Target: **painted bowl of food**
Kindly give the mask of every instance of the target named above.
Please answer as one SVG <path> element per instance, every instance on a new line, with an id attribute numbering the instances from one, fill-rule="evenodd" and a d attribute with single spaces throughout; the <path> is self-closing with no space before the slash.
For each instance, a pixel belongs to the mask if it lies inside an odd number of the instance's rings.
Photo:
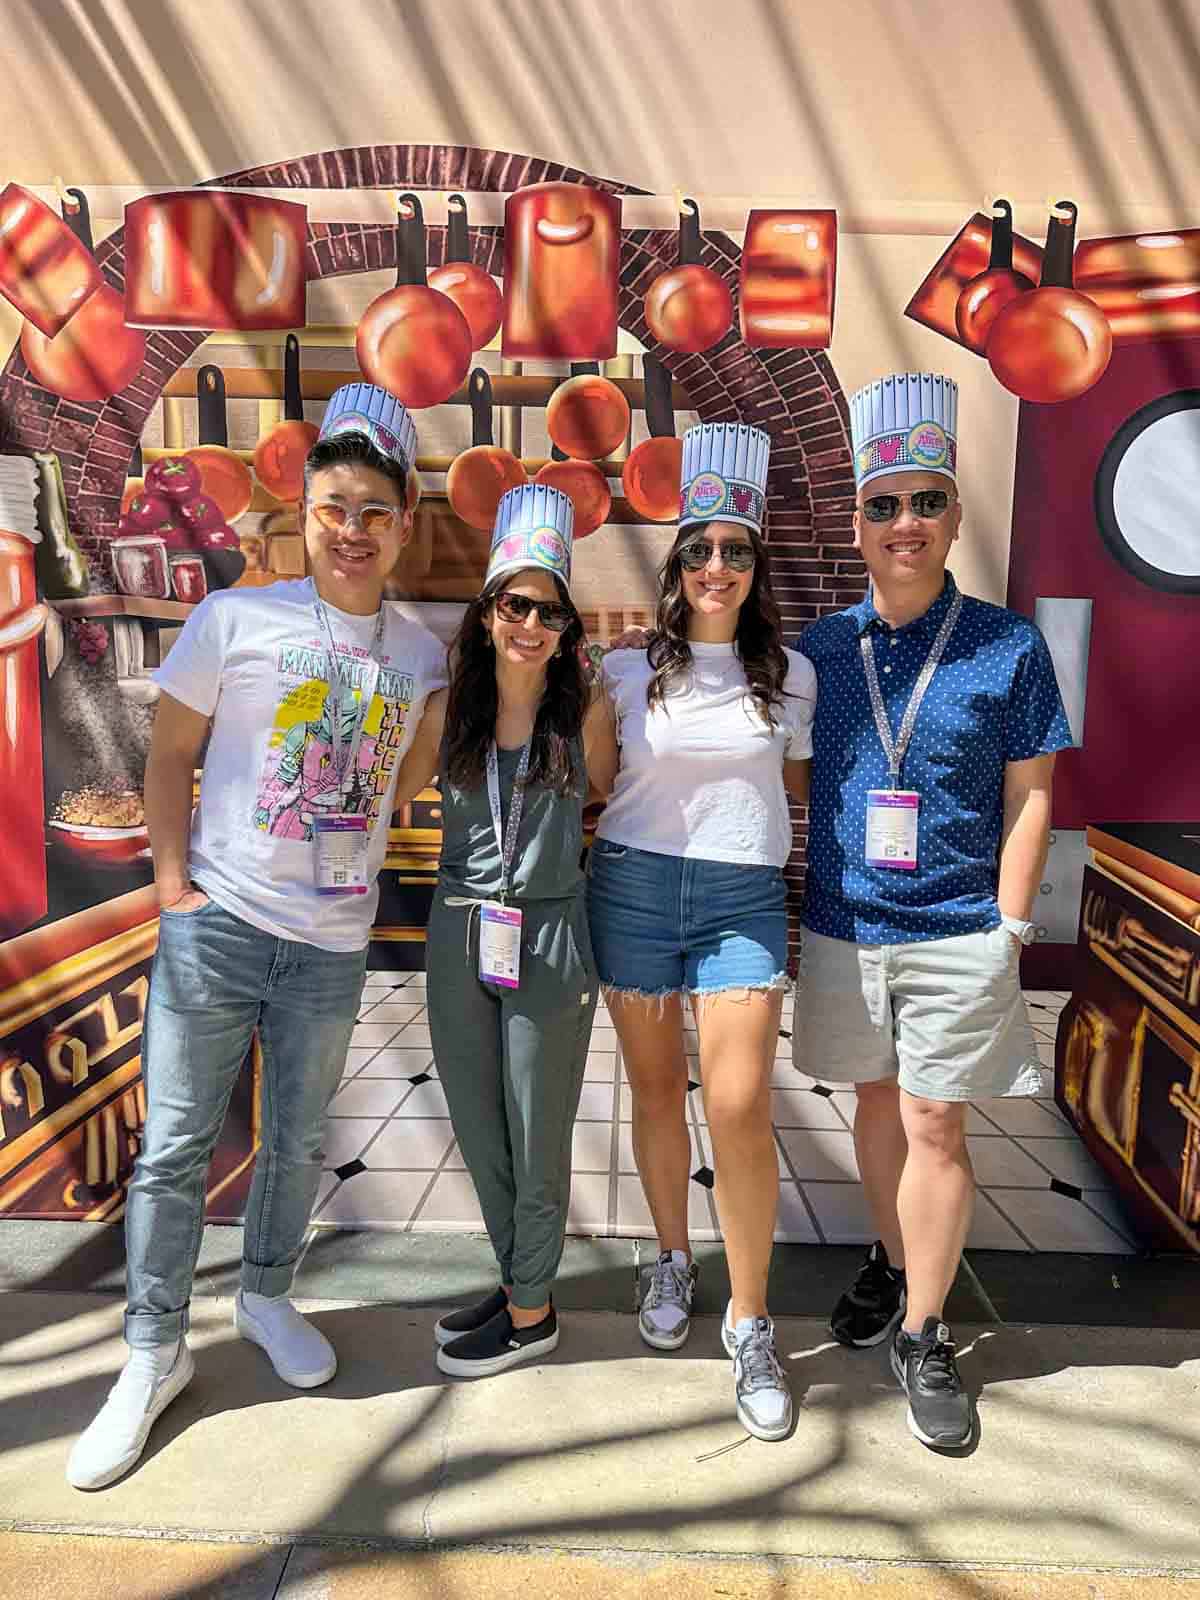
<path id="1" fill-rule="evenodd" d="M 48 822 L 53 842 L 75 857 L 100 866 L 124 866 L 140 858 L 149 858 L 149 838 L 141 793 L 134 790 L 107 789 L 90 786 L 63 794 Z"/>

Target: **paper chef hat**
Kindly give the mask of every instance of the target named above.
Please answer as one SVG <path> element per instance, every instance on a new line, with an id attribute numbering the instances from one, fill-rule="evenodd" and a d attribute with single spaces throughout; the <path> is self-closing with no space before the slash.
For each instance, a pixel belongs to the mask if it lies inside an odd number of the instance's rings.
<path id="1" fill-rule="evenodd" d="M 928 373 L 908 373 L 889 376 L 867 385 L 854 394 L 849 403 L 856 483 L 860 488 L 873 478 L 902 471 L 925 471 L 955 479 L 958 387 L 952 379 Z"/>
<path id="2" fill-rule="evenodd" d="M 765 497 L 770 451 L 770 438 L 764 431 L 745 424 L 701 424 L 688 429 L 683 438 L 679 529 L 712 520 L 726 520 L 761 532 L 765 507 Z"/>
<path id="3" fill-rule="evenodd" d="M 509 490 L 500 500 L 495 519 L 485 585 L 500 574 L 532 567 L 542 568 L 569 586 L 574 517 L 573 503 L 567 495 L 547 485 L 531 483 Z"/>
<path id="4" fill-rule="evenodd" d="M 366 435 L 382 454 L 401 465 L 406 473 L 415 465 L 417 454 L 417 430 L 407 409 L 384 389 L 360 382 L 346 385 L 335 391 L 328 403 L 319 433 L 319 440 L 323 441 L 341 434 L 354 432 Z"/>

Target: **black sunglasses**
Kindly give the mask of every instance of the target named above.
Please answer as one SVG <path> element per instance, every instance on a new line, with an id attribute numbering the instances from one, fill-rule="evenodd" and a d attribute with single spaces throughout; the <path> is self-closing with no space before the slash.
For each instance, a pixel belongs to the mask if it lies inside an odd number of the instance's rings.
<path id="1" fill-rule="evenodd" d="M 731 541 L 718 546 L 708 539 L 698 539 L 680 547 L 677 553 L 681 564 L 686 570 L 694 572 L 702 570 L 709 565 L 715 553 L 719 550 L 723 565 L 733 572 L 744 572 L 750 570 L 756 562 L 756 553 L 753 545 L 747 542 Z"/>
<path id="2" fill-rule="evenodd" d="M 542 602 L 514 592 L 502 591 L 495 596 L 496 613 L 506 621 L 512 623 L 522 623 L 536 609 L 541 625 L 551 632 L 561 633 L 569 627 L 576 614 L 572 607 L 563 604 Z"/>
<path id="3" fill-rule="evenodd" d="M 915 490 L 911 495 L 882 494 L 863 499 L 862 510 L 867 521 L 880 524 L 892 522 L 899 516 L 902 504 L 907 501 L 914 515 L 923 520 L 936 519 L 945 513 L 951 502 L 951 496 L 948 491 L 940 489 Z"/>

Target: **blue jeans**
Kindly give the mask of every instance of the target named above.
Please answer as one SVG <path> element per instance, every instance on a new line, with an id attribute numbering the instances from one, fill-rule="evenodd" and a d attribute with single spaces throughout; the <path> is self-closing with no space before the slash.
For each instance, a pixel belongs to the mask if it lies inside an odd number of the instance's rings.
<path id="1" fill-rule="evenodd" d="M 144 1026 L 142 1059 L 148 1106 L 142 1149 L 129 1190 L 126 1217 L 128 1303 L 124 1330 L 130 1346 L 151 1347 L 176 1341 L 188 1327 L 188 1303 L 202 1235 L 206 1173 L 235 1083 L 257 1026 L 262 1050 L 261 1143 L 246 1209 L 241 1287 L 270 1296 L 288 1292 L 322 1169 L 324 1113 L 341 1077 L 361 998 L 367 952 L 334 953 L 262 932 L 210 902 L 192 912 L 163 912 Z"/>
<path id="2" fill-rule="evenodd" d="M 733 989 L 772 989 L 786 987 L 787 937 L 786 890 L 781 870 L 775 866 L 736 864 L 671 856 L 596 839 L 589 861 L 588 908 L 592 944 L 601 981 L 606 988 L 653 997 L 688 992 L 699 995 Z"/>

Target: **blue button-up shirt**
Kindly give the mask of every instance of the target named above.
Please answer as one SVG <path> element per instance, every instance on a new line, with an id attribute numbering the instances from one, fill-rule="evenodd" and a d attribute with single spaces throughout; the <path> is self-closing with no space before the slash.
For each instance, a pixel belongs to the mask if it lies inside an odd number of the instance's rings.
<path id="1" fill-rule="evenodd" d="M 1005 764 L 1065 749 L 1073 743 L 1047 645 L 1034 623 L 1012 611 L 964 595 L 959 618 L 921 705 L 897 787 L 919 792 L 918 868 L 911 870 L 871 867 L 865 861 L 866 791 L 890 788 L 888 763 L 874 720 L 859 639 L 870 639 L 894 739 L 914 685 L 957 589 L 948 573 L 942 593 L 924 615 L 894 630 L 877 615 L 872 599 L 809 625 L 796 646 L 815 666 L 818 686 L 808 837 L 805 924 L 817 933 L 867 944 L 919 942 L 987 929 L 1000 923 L 997 894 Z"/>

